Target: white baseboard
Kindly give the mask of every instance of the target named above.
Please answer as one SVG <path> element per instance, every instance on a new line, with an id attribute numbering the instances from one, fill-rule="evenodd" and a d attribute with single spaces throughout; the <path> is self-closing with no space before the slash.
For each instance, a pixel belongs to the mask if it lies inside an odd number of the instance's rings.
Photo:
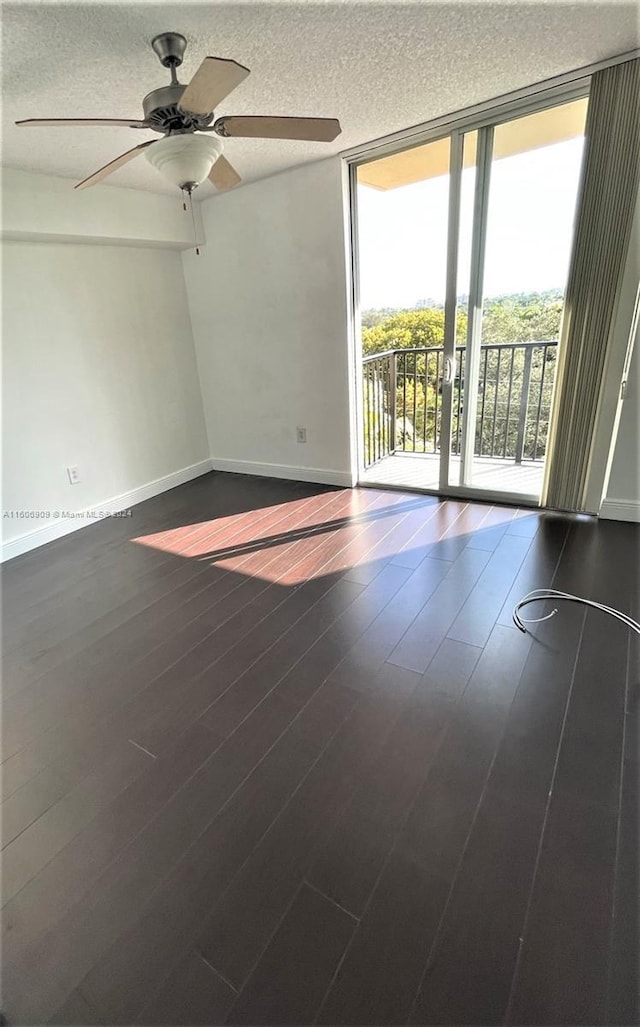
<path id="1" fill-rule="evenodd" d="M 341 486 L 351 488 L 354 483 L 352 475 L 347 472 L 315 468 L 306 468 L 294 466 L 226 459 L 213 457 L 211 461 L 211 468 L 215 470 L 300 481 Z"/>
<path id="2" fill-rule="evenodd" d="M 105 500 L 86 509 L 86 517 L 63 517 L 44 524 L 18 537 L 4 542 L 2 546 L 1 558 L 2 562 L 32 550 L 91 524 L 97 523 L 98 518 L 91 516 L 104 512 L 117 513 L 189 481 L 212 470 L 211 460 L 207 459 L 186 467 L 117 496 Z"/>
<path id="3" fill-rule="evenodd" d="M 631 500 L 622 500 L 613 498 L 604 500 L 599 513 L 600 518 L 640 523 L 640 502 Z"/>

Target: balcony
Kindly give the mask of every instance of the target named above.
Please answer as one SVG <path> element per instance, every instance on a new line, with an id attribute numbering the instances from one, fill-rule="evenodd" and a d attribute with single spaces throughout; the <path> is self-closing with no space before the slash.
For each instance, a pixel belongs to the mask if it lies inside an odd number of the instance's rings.
<path id="1" fill-rule="evenodd" d="M 471 485 L 480 489 L 538 497 L 541 491 L 557 350 L 557 340 L 482 345 L 480 358 Z M 365 482 L 432 489 L 439 488 L 439 473 L 444 355 L 442 346 L 393 350 L 363 358 L 363 428 L 365 468 L 362 478 Z M 465 346 L 456 347 L 456 372 L 453 395 L 450 484 L 459 484 L 464 406 Z"/>

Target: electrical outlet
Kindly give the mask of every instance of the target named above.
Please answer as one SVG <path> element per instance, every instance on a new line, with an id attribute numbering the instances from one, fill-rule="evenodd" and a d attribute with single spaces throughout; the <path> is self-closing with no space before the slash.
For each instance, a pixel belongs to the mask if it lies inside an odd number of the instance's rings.
<path id="1" fill-rule="evenodd" d="M 296 441 L 299 443 L 307 443 L 307 434 L 306 427 L 298 426 L 296 429 Z"/>
<path id="2" fill-rule="evenodd" d="M 78 466 L 75 465 L 66 467 L 70 485 L 78 484 L 81 480 L 80 473 Z"/>

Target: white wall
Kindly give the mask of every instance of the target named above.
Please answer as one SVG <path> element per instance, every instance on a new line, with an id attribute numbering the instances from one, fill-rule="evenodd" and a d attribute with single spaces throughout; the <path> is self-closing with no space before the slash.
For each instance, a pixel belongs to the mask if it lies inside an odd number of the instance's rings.
<path id="1" fill-rule="evenodd" d="M 181 196 L 177 189 L 175 197 L 103 185 L 80 191 L 73 190 L 74 182 L 69 179 L 6 168 L 1 168 L 2 218 L 0 234 L 3 239 L 104 243 L 184 249 L 194 246 L 191 213 L 184 213 Z M 196 230 L 200 234 L 199 207 L 195 204 Z"/>
<path id="2" fill-rule="evenodd" d="M 629 520 L 640 522 L 640 341 L 636 340 L 634 351 L 627 381 L 627 390 L 623 405 L 606 497 L 602 509 L 601 515 L 608 518 Z"/>
<path id="3" fill-rule="evenodd" d="M 350 407 L 347 338 L 346 250 L 341 161 L 336 158 L 305 166 L 237 189 L 203 203 L 203 224 L 207 243 L 200 256 L 185 251 L 183 258 L 213 467 L 346 484 L 351 484 Z M 307 444 L 296 443 L 297 425 L 307 427 Z"/>
<path id="4" fill-rule="evenodd" d="M 210 469 L 208 450 L 182 264 L 171 220 L 162 224 L 162 209 L 155 210 L 147 225 L 141 213 L 135 229 L 142 237 L 143 248 L 135 247 L 133 234 L 125 246 L 99 244 L 97 222 L 77 220 L 72 235 L 88 227 L 92 244 L 4 240 L 2 246 L 3 440 L 3 510 L 81 511 L 90 508 L 121 508 Z M 3 517 L 3 556 L 12 556 L 90 522 L 86 520 Z M 118 225 L 117 207 L 122 190 L 112 189 L 98 204 L 108 222 L 108 201 L 114 205 L 113 225 Z M 53 238 L 35 217 L 25 238 Z M 78 465 L 82 481 L 70 486 L 66 467 Z M 171 248 L 150 248 L 153 233 Z M 51 182 L 42 183 L 42 192 L 50 190 Z M 61 216 L 57 230 L 65 228 Z"/>
<path id="5" fill-rule="evenodd" d="M 598 461 L 604 466 L 604 499 L 600 508 L 600 517 L 640 522 L 640 343 L 636 310 L 640 295 L 640 189 L 636 199 L 630 242 L 621 283 L 611 342 L 611 348 L 598 426 L 598 439 L 592 460 L 597 469 Z M 627 384 L 625 398 L 621 401 L 621 382 L 626 377 Z M 615 437 L 615 448 L 611 453 L 611 437 Z M 628 360 L 629 348 L 633 347 L 630 366 Z"/>

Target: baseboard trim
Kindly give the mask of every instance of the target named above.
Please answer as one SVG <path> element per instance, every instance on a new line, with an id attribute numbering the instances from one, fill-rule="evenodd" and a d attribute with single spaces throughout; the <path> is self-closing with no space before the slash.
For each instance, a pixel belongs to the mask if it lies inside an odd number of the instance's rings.
<path id="1" fill-rule="evenodd" d="M 317 468 L 307 468 L 294 466 L 226 459 L 213 457 L 211 461 L 211 469 L 221 471 L 307 482 L 340 486 L 350 488 L 355 484 L 351 473 Z"/>
<path id="2" fill-rule="evenodd" d="M 640 501 L 613 499 L 604 499 L 600 511 L 600 518 L 640 523 Z"/>
<path id="3" fill-rule="evenodd" d="M 67 517 L 54 520 L 38 527 L 18 537 L 3 543 L 0 558 L 3 562 L 23 554 L 96 522 L 92 515 L 105 511 L 112 513 L 119 512 L 196 478 L 212 470 L 211 460 L 207 459 L 183 468 L 114 497 L 109 498 L 86 509 L 87 517 Z"/>

